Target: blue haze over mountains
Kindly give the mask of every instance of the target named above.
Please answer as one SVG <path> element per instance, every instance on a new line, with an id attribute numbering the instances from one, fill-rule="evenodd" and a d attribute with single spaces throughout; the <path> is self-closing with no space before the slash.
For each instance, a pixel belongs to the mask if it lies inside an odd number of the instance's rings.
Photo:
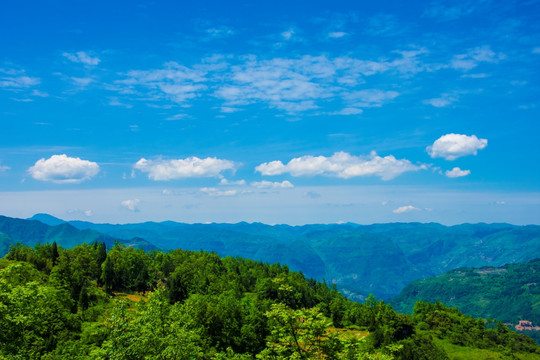
<path id="1" fill-rule="evenodd" d="M 74 221 L 67 222 L 45 214 L 38 214 L 27 220 L 0 217 L 0 250 L 4 255 L 10 243 L 19 242 L 32 245 L 38 242 L 57 242 L 60 246 L 70 247 L 79 242 L 105 241 L 110 247 L 115 240 L 147 250 L 158 248 L 213 251 L 222 256 L 238 256 L 266 262 L 286 264 L 292 270 L 302 271 L 308 278 L 325 279 L 327 283 L 335 283 L 342 292 L 352 299 L 361 300 L 372 292 L 377 298 L 388 299 L 396 295 L 412 281 L 437 275 L 461 267 L 501 266 L 510 263 L 525 262 L 540 256 L 540 225 L 519 226 L 504 224 L 467 224 L 448 226 L 435 223 L 394 223 L 365 225 L 351 224 L 317 224 L 300 226 L 278 225 L 273 226 L 257 223 L 217 224 L 188 224 L 169 221 L 157 223 L 153 222 L 117 225 Z"/>

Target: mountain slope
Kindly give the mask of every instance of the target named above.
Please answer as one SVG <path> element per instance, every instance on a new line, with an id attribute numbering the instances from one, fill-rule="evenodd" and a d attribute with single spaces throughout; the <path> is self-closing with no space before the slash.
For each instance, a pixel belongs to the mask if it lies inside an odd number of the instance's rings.
<path id="1" fill-rule="evenodd" d="M 307 276 L 333 283 L 351 298 L 362 300 L 371 293 L 385 300 L 396 295 L 411 281 L 438 275 L 450 270 L 461 267 L 500 266 L 509 263 L 529 261 L 540 253 L 540 226 L 516 226 L 508 224 L 463 224 L 450 227 L 434 223 L 396 223 L 367 225 L 349 224 L 316 224 L 299 226 L 279 225 L 272 226 L 259 223 L 215 224 L 188 224 L 169 221 L 159 223 L 151 222 L 132 224 L 96 224 L 80 221 L 70 221 L 69 224 L 81 230 L 94 230 L 125 242 L 135 238 L 142 238 L 164 249 L 177 249 L 214 251 L 222 256 L 239 256 L 266 262 L 286 264 L 293 270 L 301 271 Z M 37 218 L 54 224 L 62 220 L 40 213 Z"/>
<path id="2" fill-rule="evenodd" d="M 526 263 L 505 265 L 501 267 L 461 268 L 445 273 L 436 277 L 416 281 L 410 284 L 397 296 L 390 301 L 397 311 L 406 312 L 412 312 L 415 302 L 421 300 L 433 302 L 440 301 L 449 306 L 456 307 L 464 313 L 475 317 L 492 318 L 515 325 L 521 320 L 531 321 L 533 325 L 540 326 L 540 259 L 536 259 Z M 540 340 L 540 331 L 527 331 L 526 335 L 532 335 L 536 340 Z"/>
<path id="3" fill-rule="evenodd" d="M 12 218 L 0 216 L 0 257 L 6 254 L 10 246 L 18 242 L 25 245 L 34 246 L 35 244 L 50 243 L 54 242 L 63 247 L 70 248 L 76 245 L 84 243 L 103 242 L 109 247 L 113 246 L 118 239 L 92 230 L 86 229 L 80 230 L 65 222 L 55 226 L 50 226 L 36 220 L 28 220 Z M 157 249 L 154 245 L 142 239 L 136 239 L 134 240 L 122 240 L 121 242 L 148 250 Z"/>

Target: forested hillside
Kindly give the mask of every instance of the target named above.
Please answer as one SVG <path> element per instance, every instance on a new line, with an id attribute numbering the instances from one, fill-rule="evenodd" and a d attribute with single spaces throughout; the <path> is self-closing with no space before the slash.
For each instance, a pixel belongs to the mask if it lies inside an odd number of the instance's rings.
<path id="1" fill-rule="evenodd" d="M 54 225 L 46 224 L 42 222 L 33 220 L 26 220 L 1 216 L 0 214 L 0 255 L 6 255 L 10 245 L 17 243 L 33 246 L 36 244 L 42 244 L 55 242 L 64 247 L 72 247 L 84 243 L 89 243 L 98 241 L 103 242 L 108 246 L 113 246 L 115 242 L 120 239 L 89 229 L 79 229 L 66 222 L 50 217 L 50 221 L 54 221 Z M 146 250 L 158 249 L 157 247 L 143 239 L 139 238 L 129 239 L 122 238 L 122 242 L 135 247 L 140 247 Z"/>
<path id="2" fill-rule="evenodd" d="M 0 357 L 32 359 L 373 359 L 540 359 L 540 348 L 529 338 L 509 331 L 504 325 L 471 318 L 441 304 L 417 303 L 413 316 L 398 314 L 389 305 L 370 296 L 365 303 L 350 302 L 335 289 L 290 270 L 287 266 L 231 257 L 222 258 L 214 253 L 177 250 L 165 252 L 137 249 L 120 244 L 108 249 L 104 243 L 96 242 L 65 249 L 54 243 L 30 247 L 20 244 L 12 247 L 0 265 Z"/>
<path id="3" fill-rule="evenodd" d="M 397 296 L 391 300 L 392 305 L 399 311 L 411 313 L 417 300 L 440 301 L 449 306 L 456 307 L 466 314 L 479 317 L 497 319 L 514 326 L 518 324 L 519 320 L 527 320 L 540 327 L 540 259 L 536 259 L 527 263 L 521 264 L 511 264 L 500 267 L 468 268 L 460 268 L 432 278 L 416 281 L 410 284 Z M 540 342 L 540 331 L 526 330 L 524 333 Z"/>
<path id="4" fill-rule="evenodd" d="M 127 243 L 135 237 L 145 240 L 165 250 L 180 248 L 188 250 L 200 250 L 213 251 L 222 256 L 239 256 L 265 262 L 287 264 L 292 270 L 301 271 L 309 277 L 337 284 L 339 290 L 352 299 L 363 300 L 371 293 L 382 299 L 388 299 L 396 295 L 412 281 L 438 275 L 450 270 L 462 267 L 501 266 L 510 263 L 526 262 L 540 254 L 540 226 L 516 226 L 508 224 L 465 224 L 449 227 L 433 223 L 397 223 L 366 225 L 348 224 L 319 224 L 299 226 L 278 225 L 272 226 L 259 223 L 215 224 L 187 224 L 172 222 L 114 225 L 74 221 L 68 223 L 81 230 L 94 230 Z M 60 220 L 49 215 L 39 214 L 32 218 L 57 226 Z"/>

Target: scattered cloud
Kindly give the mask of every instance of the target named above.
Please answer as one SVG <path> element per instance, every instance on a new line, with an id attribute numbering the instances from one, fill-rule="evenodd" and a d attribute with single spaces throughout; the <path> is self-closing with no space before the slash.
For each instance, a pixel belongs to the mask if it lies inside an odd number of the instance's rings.
<path id="1" fill-rule="evenodd" d="M 469 15 L 473 13 L 475 9 L 473 3 L 468 2 L 458 3 L 452 2 L 451 5 L 446 5 L 441 1 L 435 1 L 430 4 L 430 6 L 424 11 L 423 16 L 426 17 L 433 18 L 439 21 L 449 21 L 456 20 Z"/>
<path id="2" fill-rule="evenodd" d="M 399 24 L 398 21 L 394 15 L 381 13 L 371 17 L 367 23 L 367 28 L 366 32 L 370 35 L 375 36 L 393 36 L 401 34 L 407 27 L 403 24 Z"/>
<path id="3" fill-rule="evenodd" d="M 411 205 L 406 205 L 408 206 L 402 206 L 397 208 L 393 210 L 393 213 L 398 214 L 400 214 L 413 211 L 419 211 L 420 209 Z"/>
<path id="4" fill-rule="evenodd" d="M 85 87 L 89 85 L 90 83 L 94 82 L 94 79 L 90 78 L 84 78 L 72 77 L 70 78 L 74 85 L 78 86 L 79 87 Z"/>
<path id="5" fill-rule="evenodd" d="M 488 143 L 488 139 L 480 139 L 475 135 L 471 136 L 451 133 L 442 136 L 433 143 L 433 145 L 427 147 L 426 149 L 428 153 L 432 158 L 441 157 L 445 158 L 447 160 L 454 160 L 460 157 L 468 155 L 477 155 L 477 151 L 485 148 Z"/>
<path id="6" fill-rule="evenodd" d="M 454 102 L 458 100 L 457 96 L 456 96 L 449 94 L 441 94 L 440 98 L 435 98 L 424 100 L 423 103 L 431 105 L 435 107 L 445 107 L 450 105 Z"/>
<path id="7" fill-rule="evenodd" d="M 216 157 L 201 159 L 197 157 L 190 157 L 185 159 L 162 160 L 164 159 L 150 160 L 142 158 L 134 165 L 134 169 L 140 170 L 142 172 L 148 173 L 148 178 L 158 181 L 178 179 L 182 178 L 205 177 L 215 177 L 220 176 L 222 171 L 235 169 L 235 163 L 232 161 L 215 158 Z"/>
<path id="8" fill-rule="evenodd" d="M 39 91 L 41 90 L 34 89 L 31 93 L 32 96 L 41 97 L 46 98 L 44 97 L 49 97 L 49 94 L 47 92 Z"/>
<path id="9" fill-rule="evenodd" d="M 40 79 L 38 78 L 26 76 L 0 76 L 0 88 L 15 89 L 27 88 L 33 86 L 40 84 Z"/>
<path id="10" fill-rule="evenodd" d="M 307 197 L 313 199 L 321 198 L 322 196 L 321 194 L 315 191 L 308 191 L 303 194 L 304 197 Z"/>
<path id="11" fill-rule="evenodd" d="M 82 160 L 78 158 L 69 157 L 63 153 L 62 155 L 54 155 L 47 159 L 42 158 L 36 162 L 34 166 L 30 167 L 28 171 L 33 178 L 40 181 L 48 181 L 56 183 L 80 183 L 83 181 L 90 179 L 99 173 L 100 169 L 97 163 L 86 160 Z"/>
<path id="12" fill-rule="evenodd" d="M 67 214 L 74 215 L 81 215 L 81 214 L 87 217 L 91 217 L 93 216 L 93 212 L 94 211 L 90 210 L 73 209 L 71 210 L 66 211 Z"/>
<path id="13" fill-rule="evenodd" d="M 269 176 L 289 173 L 293 176 L 309 176 L 320 175 L 335 176 L 346 179 L 354 177 L 369 176 L 378 176 L 383 180 L 390 180 L 406 172 L 416 171 L 428 168 L 424 165 L 414 165 L 409 160 L 403 159 L 398 160 L 393 156 L 380 157 L 374 152 L 367 156 L 354 156 L 344 152 L 336 152 L 331 157 L 319 156 L 315 157 L 310 155 L 294 158 L 285 165 L 280 161 L 274 161 L 263 163 L 256 167 L 256 171 Z"/>
<path id="14" fill-rule="evenodd" d="M 246 181 L 242 179 L 243 180 L 234 181 L 230 181 L 225 178 L 222 178 L 220 181 L 219 185 L 245 185 L 246 183 Z"/>
<path id="15" fill-rule="evenodd" d="M 234 34 L 234 31 L 230 28 L 225 26 L 222 26 L 218 27 L 214 27 L 205 29 L 205 33 L 212 39 L 219 39 L 224 38 L 230 36 Z"/>
<path id="16" fill-rule="evenodd" d="M 385 103 L 399 96 L 399 93 L 395 91 L 388 91 L 377 89 L 369 89 L 365 90 L 355 91 L 345 95 L 346 99 L 350 100 L 354 108 L 373 107 L 381 107 Z"/>
<path id="17" fill-rule="evenodd" d="M 348 35 L 348 33 L 341 31 L 337 31 L 335 32 L 331 32 L 326 35 L 330 38 L 340 38 L 344 37 Z"/>
<path id="18" fill-rule="evenodd" d="M 216 188 L 212 187 L 204 187 L 200 189 L 200 191 L 208 195 L 216 197 L 234 196 L 238 194 L 238 190 L 220 190 Z"/>
<path id="19" fill-rule="evenodd" d="M 535 54 L 540 54 L 540 47 L 536 47 L 532 49 L 532 53 Z"/>
<path id="20" fill-rule="evenodd" d="M 446 176 L 450 178 L 454 178 L 463 177 L 468 175 L 472 172 L 469 170 L 462 170 L 458 167 L 455 167 L 451 170 L 447 170 L 445 173 Z"/>
<path id="21" fill-rule="evenodd" d="M 0 161 L 0 172 L 2 172 L 7 171 L 11 169 L 9 166 L 2 165 Z"/>
<path id="22" fill-rule="evenodd" d="M 289 40 L 293 37 L 295 33 L 294 29 L 291 28 L 281 33 L 281 37 L 285 40 Z"/>
<path id="23" fill-rule="evenodd" d="M 101 60 L 98 57 L 89 55 L 89 54 L 83 51 L 78 51 L 80 52 L 72 53 L 64 52 L 62 55 L 69 60 L 76 63 L 81 63 L 85 65 L 94 66 L 99 64 Z"/>
<path id="24" fill-rule="evenodd" d="M 146 101 L 150 100 L 159 101 L 157 100 L 167 99 L 177 103 L 183 103 L 189 99 L 197 97 L 208 86 L 201 84 L 208 79 L 205 78 L 206 72 L 205 70 L 189 68 L 174 62 L 169 62 L 165 64 L 163 69 L 141 70 L 128 71 L 126 79 L 117 80 L 111 90 L 115 90 L 121 93 L 138 95 Z"/>
<path id="25" fill-rule="evenodd" d="M 133 212 L 139 212 L 139 208 L 138 208 L 140 201 L 140 200 L 136 198 L 137 199 L 131 199 L 125 200 L 121 202 L 121 206 L 126 209 Z"/>
<path id="26" fill-rule="evenodd" d="M 279 189 L 292 188 L 295 186 L 290 182 L 286 180 L 285 181 L 279 182 L 262 181 L 258 182 L 252 182 L 251 185 L 257 188 L 262 189 Z"/>
<path id="27" fill-rule="evenodd" d="M 456 70 L 467 71 L 477 67 L 480 63 L 485 62 L 492 63 L 496 63 L 506 58 L 506 56 L 502 53 L 496 53 L 491 50 L 489 46 L 481 46 L 469 50 L 467 53 L 463 54 L 456 55 L 451 59 L 450 63 L 450 67 Z"/>
<path id="28" fill-rule="evenodd" d="M 119 100 L 118 97 L 111 97 L 110 96 L 108 105 L 113 106 L 123 107 L 127 109 L 133 108 L 131 104 L 127 104 Z"/>

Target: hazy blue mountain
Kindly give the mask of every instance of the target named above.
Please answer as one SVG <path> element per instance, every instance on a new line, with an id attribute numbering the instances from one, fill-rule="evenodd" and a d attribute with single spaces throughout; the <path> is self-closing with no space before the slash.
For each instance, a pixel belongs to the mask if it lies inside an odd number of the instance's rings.
<path id="1" fill-rule="evenodd" d="M 36 220 L 47 225 L 54 226 L 66 223 L 66 221 L 45 213 L 40 213 L 36 214 L 27 220 Z"/>
<path id="2" fill-rule="evenodd" d="M 46 214 L 37 214 L 30 220 L 11 219 L 13 224 L 8 226 L 0 221 L 0 248 L 13 241 L 36 243 L 56 240 L 62 246 L 70 246 L 83 241 L 90 242 L 103 235 L 108 243 L 117 239 L 125 243 L 150 249 L 152 245 L 164 249 L 206 250 L 215 252 L 222 256 L 239 256 L 266 262 L 286 264 L 293 270 L 301 271 L 307 276 L 333 283 L 350 298 L 361 299 L 371 293 L 385 300 L 396 295 L 411 281 L 439 275 L 447 271 L 462 267 L 500 266 L 511 263 L 526 262 L 540 255 L 540 226 L 518 226 L 507 224 L 466 224 L 449 226 L 433 223 L 396 223 L 367 225 L 347 224 L 317 224 L 300 226 L 278 225 L 272 226 L 260 223 L 214 224 L 188 224 L 169 221 L 131 224 L 97 224 L 81 221 L 66 222 Z"/>
<path id="3" fill-rule="evenodd" d="M 119 225 L 72 221 L 68 224 L 81 229 L 94 230 L 119 239 L 142 238 L 164 249 L 209 250 L 224 256 L 240 256 L 266 262 L 277 262 L 288 265 L 292 270 L 300 270 L 308 276 L 334 283 L 350 297 L 359 299 L 372 293 L 381 298 L 389 298 L 396 295 L 411 281 L 438 275 L 450 270 L 461 267 L 502 266 L 503 264 L 529 261 L 540 254 L 540 226 L 518 226 L 507 224 L 465 224 L 454 226 L 446 226 L 434 223 L 396 223 L 367 225 L 349 224 L 317 224 L 300 226 L 278 225 L 271 226 L 259 223 L 215 224 L 188 224 L 169 221 L 160 223 L 152 222 Z"/>
<path id="4" fill-rule="evenodd" d="M 123 239 L 117 238 L 88 229 L 78 229 L 67 222 L 63 222 L 58 225 L 51 226 L 37 220 L 26 220 L 0 216 L 0 256 L 5 255 L 9 249 L 9 246 L 18 242 L 25 245 L 33 246 L 39 243 L 51 243 L 55 241 L 59 245 L 66 248 L 70 248 L 78 244 L 85 243 L 92 243 L 98 241 L 104 242 L 108 246 L 113 246 L 115 241 L 119 241 L 131 246 L 144 248 L 146 251 L 158 248 L 144 239 Z M 55 222 L 53 217 L 45 216 L 38 216 L 46 221 L 51 221 Z"/>

